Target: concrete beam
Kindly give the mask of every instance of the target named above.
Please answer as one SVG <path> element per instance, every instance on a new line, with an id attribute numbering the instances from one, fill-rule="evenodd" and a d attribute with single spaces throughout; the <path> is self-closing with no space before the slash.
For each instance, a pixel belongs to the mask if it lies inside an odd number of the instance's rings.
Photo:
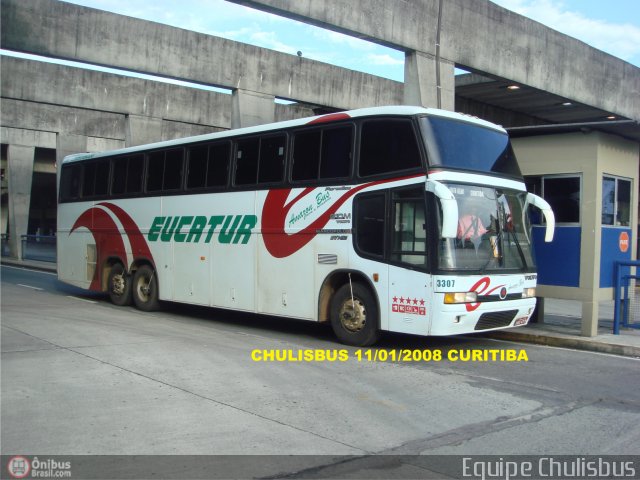
<path id="1" fill-rule="evenodd" d="M 90 63 L 235 89 L 241 89 L 313 104 L 344 109 L 387 104 L 401 104 L 403 84 L 396 82 L 307 59 L 195 32 L 52 0 L 1 0 L 1 44 L 6 49 Z"/>
<path id="2" fill-rule="evenodd" d="M 7 155 L 8 169 L 8 193 L 9 229 L 9 253 L 11 257 L 22 258 L 22 247 L 21 236 L 27 234 L 28 225 L 35 151 L 35 147 L 31 147 L 16 145 L 9 145 Z"/>
<path id="3" fill-rule="evenodd" d="M 9 144 L 43 148 L 55 149 L 56 145 L 56 137 L 54 133 L 50 132 L 33 130 L 29 130 L 21 128 L 11 128 L 4 126 L 0 126 L 0 139 L 2 139 L 2 143 Z"/>
<path id="4" fill-rule="evenodd" d="M 123 115 L 63 106 L 32 102 L 6 98 L 2 98 L 2 111 L 1 122 L 4 127 L 17 128 L 57 133 L 61 132 L 80 135 L 125 140 L 125 116 Z"/>
<path id="5" fill-rule="evenodd" d="M 209 125 L 214 128 L 230 128 L 231 95 L 211 91 L 102 72 L 11 57 L 2 57 L 2 77 L 0 81 L 0 93 L 2 97 L 42 103 L 76 107 L 113 113 L 153 117 L 173 121 L 204 125 Z"/>
<path id="6" fill-rule="evenodd" d="M 473 71 L 478 71 L 524 84 L 636 120 L 640 120 L 640 69 L 632 65 L 534 21 L 503 8 L 487 0 L 448 0 L 442 2 L 440 39 L 441 57 Z M 231 1 L 362 38 L 406 51 L 416 51 L 434 55 L 438 25 L 438 0 L 427 0 L 409 2 L 402 0 L 326 0 L 321 2 L 309 0 L 229 0 Z"/>

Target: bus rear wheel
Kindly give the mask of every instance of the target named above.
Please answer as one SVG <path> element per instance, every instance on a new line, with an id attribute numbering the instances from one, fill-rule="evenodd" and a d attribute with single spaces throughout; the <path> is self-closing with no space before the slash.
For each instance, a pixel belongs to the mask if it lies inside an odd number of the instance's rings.
<path id="1" fill-rule="evenodd" d="M 108 291 L 111 302 L 118 306 L 126 306 L 132 304 L 132 299 L 131 276 L 126 271 L 123 265 L 119 263 L 115 263 L 111 268 L 108 278 Z"/>
<path id="2" fill-rule="evenodd" d="M 148 265 L 141 265 L 136 271 L 133 278 L 132 288 L 133 300 L 137 308 L 144 311 L 156 311 L 159 307 L 157 275 L 152 267 Z"/>
<path id="3" fill-rule="evenodd" d="M 374 298 L 369 289 L 360 283 L 344 284 L 337 290 L 331 301 L 331 324 L 335 334 L 342 343 L 357 346 L 366 346 L 374 344 L 380 338 L 380 332 L 378 326 L 378 309 Z"/>

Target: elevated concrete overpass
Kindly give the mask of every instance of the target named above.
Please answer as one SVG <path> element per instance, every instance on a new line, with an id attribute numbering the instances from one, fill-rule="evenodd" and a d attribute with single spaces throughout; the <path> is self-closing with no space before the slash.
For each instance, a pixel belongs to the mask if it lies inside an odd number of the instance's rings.
<path id="1" fill-rule="evenodd" d="M 239 3 L 395 48 L 406 52 L 405 73 L 405 86 L 409 100 L 428 100 L 432 106 L 440 90 L 444 107 L 452 105 L 454 90 L 453 65 L 494 77 L 506 79 L 626 118 L 640 121 L 640 70 L 633 65 L 486 0 L 423 0 L 410 2 L 399 0 L 295 0 L 229 0 Z"/>

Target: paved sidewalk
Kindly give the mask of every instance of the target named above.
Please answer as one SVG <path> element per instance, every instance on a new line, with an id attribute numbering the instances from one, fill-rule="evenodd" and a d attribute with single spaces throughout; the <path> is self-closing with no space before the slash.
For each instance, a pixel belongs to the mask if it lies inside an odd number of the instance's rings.
<path id="1" fill-rule="evenodd" d="M 598 335 L 594 337 L 584 337 L 580 335 L 581 327 L 581 319 L 580 302 L 574 301 L 551 299 L 545 299 L 545 318 L 543 323 L 531 323 L 527 326 L 500 331 L 488 332 L 483 335 L 498 339 L 583 350 L 640 358 L 640 329 L 621 329 L 620 335 L 613 335 L 613 301 L 600 303 L 600 318 Z M 56 273 L 56 264 L 48 262 L 25 260 L 24 261 L 3 257 L 2 265 L 17 266 Z"/>

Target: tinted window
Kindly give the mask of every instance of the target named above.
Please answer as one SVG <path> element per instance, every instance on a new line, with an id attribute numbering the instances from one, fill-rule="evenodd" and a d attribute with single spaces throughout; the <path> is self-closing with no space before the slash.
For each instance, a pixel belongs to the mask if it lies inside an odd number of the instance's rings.
<path id="1" fill-rule="evenodd" d="M 73 200 L 79 198 L 80 194 L 80 190 L 82 169 L 81 165 L 75 165 L 67 165 L 63 167 L 61 175 L 60 192 L 61 200 L 64 201 Z"/>
<path id="2" fill-rule="evenodd" d="M 237 142 L 236 159 L 235 185 L 248 185 L 255 184 L 257 181 L 258 161 L 259 149 L 259 139 L 254 138 Z"/>
<path id="3" fill-rule="evenodd" d="M 351 125 L 342 127 L 337 127 L 298 132 L 294 138 L 293 166 L 291 175 L 293 181 L 307 181 L 320 179 L 324 180 L 338 178 L 344 178 L 350 176 L 353 144 L 353 129 Z"/>
<path id="4" fill-rule="evenodd" d="M 318 178 L 320 157 L 321 135 L 321 130 L 301 132 L 296 134 L 294 138 L 293 157 L 292 180 L 297 181 L 314 180 Z"/>
<path id="5" fill-rule="evenodd" d="M 144 155 L 137 155 L 128 158 L 127 176 L 126 185 L 126 193 L 140 193 L 142 190 L 142 186 L 144 163 Z"/>
<path id="6" fill-rule="evenodd" d="M 320 169 L 320 179 L 342 178 L 348 177 L 350 173 L 352 142 L 352 127 L 343 127 L 323 130 Z"/>
<path id="7" fill-rule="evenodd" d="M 209 147 L 206 145 L 201 145 L 188 149 L 188 166 L 187 189 L 193 189 L 202 188 L 206 186 L 208 163 Z"/>
<path id="8" fill-rule="evenodd" d="M 89 197 L 93 195 L 94 189 L 95 177 L 96 167 L 96 163 L 88 163 L 84 165 L 83 181 L 82 194 L 83 197 Z"/>
<path id="9" fill-rule="evenodd" d="M 380 257 L 384 256 L 385 208 L 385 193 L 379 193 L 371 195 L 363 195 L 356 197 L 355 206 L 356 225 L 355 238 L 356 244 L 359 250 L 366 254 Z"/>
<path id="10" fill-rule="evenodd" d="M 183 157 L 183 150 L 179 148 L 163 151 L 153 152 L 147 155 L 148 162 L 147 167 L 147 177 L 146 192 L 168 191 L 180 189 L 182 185 Z"/>
<path id="11" fill-rule="evenodd" d="M 182 185 L 183 159 L 183 149 L 173 149 L 167 151 L 165 154 L 163 185 L 162 189 L 165 191 L 181 189 Z"/>
<path id="12" fill-rule="evenodd" d="M 189 168 L 187 182 L 187 188 L 192 189 L 208 187 L 219 187 L 227 185 L 230 143 L 221 143 L 223 144 L 205 145 L 197 146 L 189 149 Z"/>
<path id="13" fill-rule="evenodd" d="M 109 159 L 104 159 L 97 164 L 95 181 L 94 194 L 97 195 L 105 195 L 108 193 L 109 179 L 110 167 L 110 163 Z"/>
<path id="14" fill-rule="evenodd" d="M 116 195 L 125 193 L 126 189 L 127 176 L 128 162 L 128 158 L 118 158 L 113 160 L 113 167 L 112 190 L 112 194 Z"/>
<path id="15" fill-rule="evenodd" d="M 421 127 L 427 142 L 428 158 L 430 165 L 434 165 L 469 170 L 505 174 L 521 178 L 521 174 L 507 134 L 490 128 L 486 128 L 482 126 L 440 117 L 421 118 Z"/>
<path id="16" fill-rule="evenodd" d="M 153 152 L 147 156 L 147 172 L 146 191 L 151 192 L 161 191 L 162 187 L 164 164 L 164 152 L 161 151 L 157 152 Z"/>
<path id="17" fill-rule="evenodd" d="M 286 135 L 262 138 L 260 144 L 259 176 L 258 183 L 269 183 L 283 181 Z"/>
<path id="18" fill-rule="evenodd" d="M 359 176 L 368 176 L 412 169 L 417 168 L 421 166 L 420 154 L 416 138 L 410 121 L 398 120 L 373 120 L 362 123 L 359 164 Z"/>
<path id="19" fill-rule="evenodd" d="M 226 186 L 227 184 L 230 156 L 230 143 L 223 143 L 209 147 L 209 157 L 206 187 L 217 187 Z"/>

